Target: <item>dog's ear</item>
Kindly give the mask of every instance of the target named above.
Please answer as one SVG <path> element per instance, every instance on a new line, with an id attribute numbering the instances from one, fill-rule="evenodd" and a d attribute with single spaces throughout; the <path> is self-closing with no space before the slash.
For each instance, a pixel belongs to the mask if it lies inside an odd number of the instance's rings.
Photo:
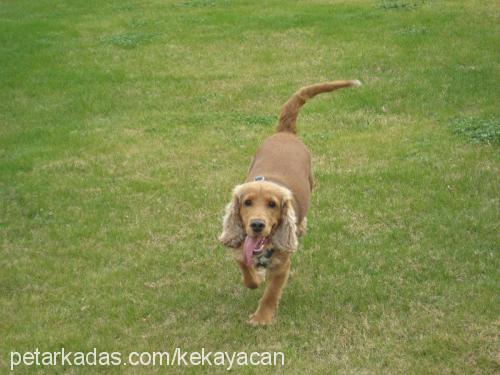
<path id="1" fill-rule="evenodd" d="M 238 190 L 238 187 L 234 190 L 231 202 L 227 204 L 225 214 L 223 220 L 223 231 L 219 238 L 222 244 L 228 247 L 234 248 L 238 248 L 245 239 L 245 233 L 239 211 L 240 206 Z"/>
<path id="2" fill-rule="evenodd" d="M 281 250 L 286 251 L 292 252 L 296 250 L 298 246 L 297 229 L 296 221 L 297 221 L 295 210 L 294 210 L 291 197 L 285 197 L 282 204 L 282 209 L 280 223 L 277 229 L 272 238 L 273 245 Z"/>

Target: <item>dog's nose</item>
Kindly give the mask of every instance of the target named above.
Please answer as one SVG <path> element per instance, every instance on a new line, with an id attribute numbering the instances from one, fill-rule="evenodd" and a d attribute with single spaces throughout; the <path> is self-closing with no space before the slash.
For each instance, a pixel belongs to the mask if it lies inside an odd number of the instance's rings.
<path id="1" fill-rule="evenodd" d="M 256 219 L 251 221 L 250 225 L 254 232 L 258 233 L 262 231 L 264 229 L 265 225 L 264 221 Z"/>

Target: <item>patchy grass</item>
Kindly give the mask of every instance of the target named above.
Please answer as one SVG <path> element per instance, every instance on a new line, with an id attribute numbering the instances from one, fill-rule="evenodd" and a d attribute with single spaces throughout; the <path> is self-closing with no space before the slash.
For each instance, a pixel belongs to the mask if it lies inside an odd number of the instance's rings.
<path id="1" fill-rule="evenodd" d="M 403 0 L 379 0 L 378 3 L 380 8 L 386 10 L 411 10 L 416 8 L 428 2 L 427 0 L 409 0 L 411 1 Z"/>
<path id="2" fill-rule="evenodd" d="M 104 43 L 109 44 L 120 47 L 127 48 L 134 48 L 141 44 L 147 43 L 151 41 L 155 35 L 148 33 L 125 33 L 121 34 L 108 36 L 106 36 L 100 39 Z M 130 25 L 133 27 L 141 27 L 141 24 L 135 21 Z"/>
<path id="3" fill-rule="evenodd" d="M 284 351 L 287 371 L 295 373 L 495 373 L 499 372 L 499 199 L 498 104 L 499 91 L 498 4 L 473 1 L 269 1 L 258 5 L 249 1 L 20 1 L 0 2 L 0 368 L 7 369 L 9 351 L 54 350 L 157 351 L 180 347 L 186 350 Z M 345 78 L 361 79 L 365 86 L 318 97 L 302 110 L 298 123 L 300 135 L 314 154 L 316 183 L 309 219 L 309 230 L 297 252 L 276 324 L 268 329 L 254 329 L 244 324 L 262 293 L 242 289 L 234 262 L 217 242 L 222 211 L 232 187 L 243 179 L 249 160 L 261 140 L 272 133 L 281 104 L 302 84 Z M 450 130 L 450 122 L 456 132 L 491 144 L 465 142 Z M 162 368 L 111 368 L 136 374 Z"/>
<path id="4" fill-rule="evenodd" d="M 475 143 L 485 143 L 489 144 L 494 143 L 500 143 L 500 119 L 491 117 L 493 118 L 465 118 L 455 119 L 452 124 L 452 131 L 456 134 L 466 137 Z"/>

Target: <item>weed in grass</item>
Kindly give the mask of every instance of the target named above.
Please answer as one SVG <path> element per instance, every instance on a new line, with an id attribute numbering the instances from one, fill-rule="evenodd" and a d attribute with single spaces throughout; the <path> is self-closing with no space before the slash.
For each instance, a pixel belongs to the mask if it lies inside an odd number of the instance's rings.
<path id="1" fill-rule="evenodd" d="M 201 7 L 213 7 L 217 5 L 226 5 L 230 3 L 230 1 L 228 0 L 219 1 L 211 0 L 188 0 L 190 1 L 185 1 L 178 4 L 178 6 L 183 7 L 194 7 L 192 8 Z"/>
<path id="2" fill-rule="evenodd" d="M 419 26 L 413 25 L 412 26 L 406 27 L 396 32 L 397 34 L 404 35 L 417 35 L 426 34 L 428 30 L 427 27 L 423 26 Z"/>
<path id="3" fill-rule="evenodd" d="M 464 137 L 475 143 L 497 144 L 500 143 L 500 121 L 496 117 L 482 118 L 476 118 L 470 117 L 468 118 L 458 118 L 453 121 L 451 127 L 453 133 Z"/>
<path id="4" fill-rule="evenodd" d="M 141 44 L 150 43 L 157 34 L 135 32 L 137 33 L 125 33 L 114 35 L 107 36 L 100 38 L 103 43 L 112 45 L 123 48 L 134 48 Z"/>
<path id="5" fill-rule="evenodd" d="M 416 8 L 420 6 L 426 2 L 425 0 L 416 0 L 412 1 L 400 0 L 379 0 L 379 4 L 378 7 L 385 10 L 411 10 Z"/>

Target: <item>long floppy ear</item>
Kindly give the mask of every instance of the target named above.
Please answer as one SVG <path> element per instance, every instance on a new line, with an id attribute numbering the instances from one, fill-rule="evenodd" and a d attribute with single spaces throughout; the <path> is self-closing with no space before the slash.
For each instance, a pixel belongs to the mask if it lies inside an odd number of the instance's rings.
<path id="1" fill-rule="evenodd" d="M 242 221 L 239 212 L 239 201 L 238 186 L 233 192 L 232 200 L 228 205 L 227 203 L 225 214 L 223 220 L 223 229 L 222 233 L 219 238 L 222 244 L 228 247 L 234 248 L 238 248 L 245 239 L 245 234 Z"/>
<path id="2" fill-rule="evenodd" d="M 273 236 L 272 239 L 274 246 L 281 250 L 286 251 L 292 252 L 296 250 L 298 246 L 297 229 L 296 221 L 297 221 L 296 215 L 293 206 L 291 197 L 285 197 L 282 205 L 281 222 Z"/>

